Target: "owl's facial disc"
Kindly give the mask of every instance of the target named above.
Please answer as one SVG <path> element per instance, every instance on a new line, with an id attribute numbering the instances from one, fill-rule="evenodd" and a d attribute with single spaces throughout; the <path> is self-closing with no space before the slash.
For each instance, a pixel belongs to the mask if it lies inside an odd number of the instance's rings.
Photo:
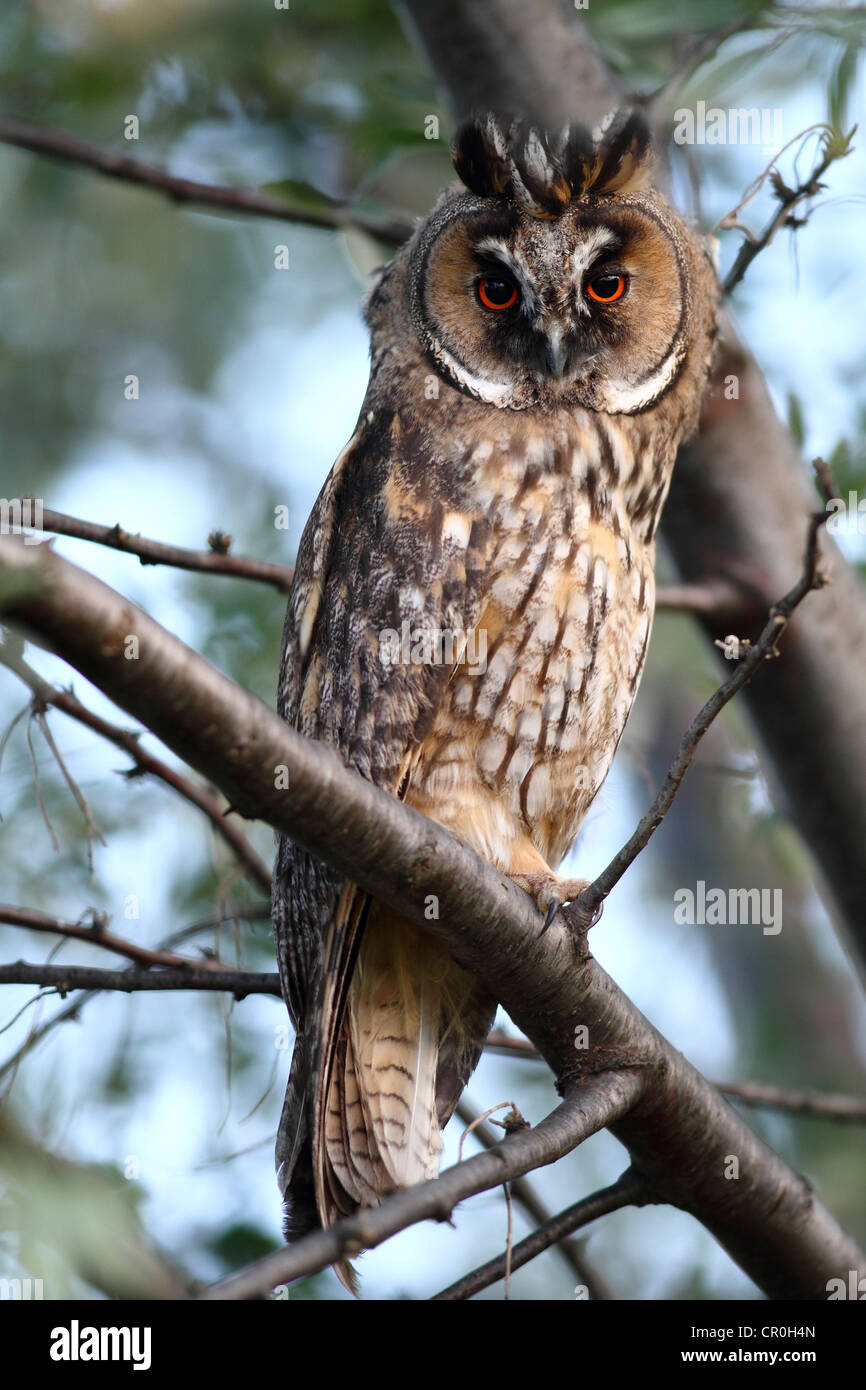
<path id="1" fill-rule="evenodd" d="M 578 405 L 611 413 L 635 414 L 655 403 L 675 383 L 685 355 L 688 288 L 685 254 L 669 221 L 652 197 L 641 193 L 616 197 L 584 197 L 555 219 L 533 218 L 507 202 L 462 195 L 444 203 L 415 249 L 410 299 L 416 331 L 437 369 L 461 391 L 501 408 Z"/>

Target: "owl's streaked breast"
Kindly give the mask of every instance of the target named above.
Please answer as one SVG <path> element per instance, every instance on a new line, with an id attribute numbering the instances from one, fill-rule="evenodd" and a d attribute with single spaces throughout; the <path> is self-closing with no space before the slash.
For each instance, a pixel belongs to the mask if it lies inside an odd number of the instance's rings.
<path id="1" fill-rule="evenodd" d="M 501 868 L 521 873 L 536 868 L 532 849 L 554 867 L 571 845 L 608 769 L 640 679 L 651 622 L 653 599 L 652 545 L 630 519 L 626 481 L 633 468 L 614 422 L 588 421 L 546 439 L 536 434 L 523 450 L 500 451 L 487 439 L 475 446 L 466 480 L 466 501 L 492 522 L 491 550 L 474 641 L 454 672 L 418 759 L 407 796 L 408 803 L 450 827 Z"/>

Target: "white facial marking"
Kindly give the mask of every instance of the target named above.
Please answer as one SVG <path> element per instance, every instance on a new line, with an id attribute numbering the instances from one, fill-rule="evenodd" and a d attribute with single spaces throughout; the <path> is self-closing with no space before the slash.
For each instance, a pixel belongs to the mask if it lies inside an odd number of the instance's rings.
<path id="1" fill-rule="evenodd" d="M 578 311 L 585 314 L 589 314 L 589 308 L 583 297 L 583 282 L 586 272 L 604 249 L 616 241 L 616 236 L 609 228 L 598 227 L 585 236 L 573 252 L 571 258 L 571 272 L 576 291 L 576 299 Z"/>
<path id="2" fill-rule="evenodd" d="M 609 382 L 604 389 L 604 399 L 605 409 L 615 414 L 631 414 L 647 407 L 670 386 L 678 373 L 682 357 L 682 350 L 680 344 L 675 344 L 669 355 L 651 376 L 636 384 L 614 381 Z"/>
<path id="3" fill-rule="evenodd" d="M 490 256 L 499 261 L 510 271 L 520 286 L 523 304 L 527 311 L 538 314 L 542 307 L 535 290 L 530 268 L 520 252 L 511 247 L 503 240 L 493 237 L 488 237 L 477 243 L 475 250 L 482 255 Z"/>
<path id="4" fill-rule="evenodd" d="M 507 383 L 484 379 L 471 372 L 439 343 L 433 339 L 432 347 L 435 354 L 451 375 L 475 397 L 493 405 L 503 408 L 513 403 L 511 397 L 511 386 Z"/>

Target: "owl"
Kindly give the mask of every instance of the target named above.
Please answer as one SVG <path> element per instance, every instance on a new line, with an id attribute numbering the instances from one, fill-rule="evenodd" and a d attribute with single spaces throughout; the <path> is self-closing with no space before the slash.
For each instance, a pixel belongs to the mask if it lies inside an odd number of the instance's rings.
<path id="1" fill-rule="evenodd" d="M 356 772 L 449 829 L 534 896 L 547 919 L 584 884 L 555 875 L 607 773 L 641 677 L 654 612 L 654 535 L 680 440 L 695 427 L 715 331 L 716 278 L 702 242 L 648 185 L 651 167 L 650 135 L 640 114 L 621 111 L 593 134 L 577 123 L 555 134 L 518 119 L 473 117 L 457 133 L 452 156 L 459 178 L 379 276 L 366 304 L 372 374 L 354 434 L 332 469 L 303 533 L 286 619 L 278 693 L 279 714 L 303 735 L 328 743 Z M 497 1005 L 487 988 L 439 943 L 284 837 L 274 862 L 273 913 L 281 981 L 297 1037 L 276 1147 L 289 1239 L 437 1174 L 444 1128 L 479 1057 Z M 344 1264 L 337 1271 L 351 1288 L 355 1274 Z"/>

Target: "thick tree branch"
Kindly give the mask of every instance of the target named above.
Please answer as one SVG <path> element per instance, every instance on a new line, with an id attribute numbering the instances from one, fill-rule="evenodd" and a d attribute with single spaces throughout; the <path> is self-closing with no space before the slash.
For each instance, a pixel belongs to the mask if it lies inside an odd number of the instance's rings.
<path id="1" fill-rule="evenodd" d="M 125 155 L 117 155 L 62 131 L 6 118 L 0 118 L 0 142 L 94 171 L 115 180 L 160 192 L 179 204 L 191 204 L 329 230 L 344 230 L 355 227 L 390 245 L 399 245 L 411 232 L 411 226 L 399 219 L 372 216 L 343 201 L 330 199 L 318 190 L 314 190 L 316 207 L 294 208 L 287 202 L 249 188 L 231 188 L 176 177 L 157 167 Z"/>
<path id="2" fill-rule="evenodd" d="M 449 1168 L 438 1178 L 392 1194 L 374 1208 L 362 1209 L 326 1230 L 315 1232 L 285 1249 L 273 1252 L 236 1274 L 202 1291 L 200 1299 L 236 1300 L 262 1297 L 277 1285 L 316 1272 L 341 1259 L 352 1258 L 414 1224 L 429 1219 L 449 1221 L 457 1203 L 565 1156 L 584 1140 L 630 1108 L 639 1093 L 641 1084 L 633 1072 L 602 1073 L 576 1089 L 536 1127 L 513 1133 L 495 1147 Z"/>
<path id="3" fill-rule="evenodd" d="M 696 1214 L 765 1292 L 776 1297 L 825 1297 L 827 1280 L 866 1261 L 807 1184 L 754 1135 L 731 1107 L 646 1020 L 588 954 L 583 933 L 570 931 L 566 913 L 541 937 L 539 911 L 528 896 L 444 829 L 357 776 L 328 747 L 302 738 L 264 706 L 108 587 L 43 547 L 32 548 L 11 537 L 0 539 L 0 614 L 35 633 L 126 710 L 147 723 L 177 755 L 217 784 L 235 807 L 270 823 L 413 922 L 442 939 L 457 959 L 484 981 L 551 1066 L 563 1091 L 602 1071 L 639 1069 L 644 1088 L 640 1102 L 612 1126 L 659 1197 Z M 439 920 L 428 920 L 424 908 L 431 893 L 438 900 Z M 589 1046 L 576 1047 L 576 1025 L 586 1026 Z M 137 638 L 138 660 L 125 659 L 130 636 Z M 731 1155 L 737 1158 L 740 1180 L 729 1180 Z"/>

